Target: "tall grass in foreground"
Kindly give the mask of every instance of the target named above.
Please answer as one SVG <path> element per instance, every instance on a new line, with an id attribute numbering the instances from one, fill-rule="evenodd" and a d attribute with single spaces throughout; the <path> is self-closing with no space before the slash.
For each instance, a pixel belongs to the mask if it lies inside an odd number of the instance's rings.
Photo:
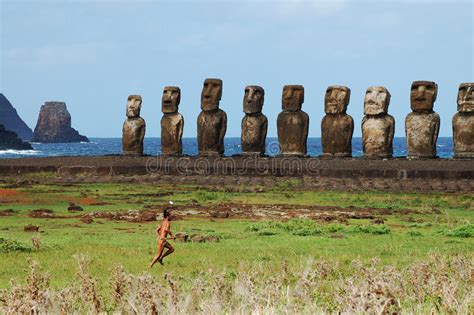
<path id="1" fill-rule="evenodd" d="M 354 260 L 348 267 L 308 258 L 297 268 L 290 270 L 285 260 L 278 266 L 270 266 L 263 263 L 242 264 L 237 272 L 213 271 L 198 272 L 190 278 L 179 277 L 168 273 L 159 279 L 147 273 L 137 275 L 127 274 L 121 266 L 117 266 L 111 273 L 109 282 L 100 284 L 88 271 L 89 259 L 83 256 L 77 256 L 78 267 L 77 278 L 66 288 L 55 290 L 49 284 L 50 275 L 41 272 L 37 263 L 30 260 L 30 268 L 23 285 L 12 279 L 10 289 L 0 291 L 0 313 L 12 314 L 23 313 L 107 313 L 115 312 L 137 314 L 218 314 L 327 313 L 368 313 L 372 314 L 415 313 L 427 313 L 470 314 L 474 311 L 473 270 L 474 264 L 471 256 L 431 254 L 427 260 L 401 269 L 380 265 L 377 259 L 366 265 Z"/>

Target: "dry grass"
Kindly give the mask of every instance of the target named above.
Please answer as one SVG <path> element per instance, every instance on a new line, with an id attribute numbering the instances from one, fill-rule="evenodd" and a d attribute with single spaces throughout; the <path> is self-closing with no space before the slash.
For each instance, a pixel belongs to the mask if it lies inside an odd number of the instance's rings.
<path id="1" fill-rule="evenodd" d="M 237 272 L 217 271 L 210 270 L 198 272 L 191 278 L 177 277 L 168 272 L 161 280 L 147 273 L 139 275 L 129 274 L 119 265 L 111 273 L 110 281 L 102 287 L 88 271 L 89 259 L 81 255 L 75 256 L 78 263 L 77 279 L 69 286 L 59 291 L 50 287 L 48 274 L 41 272 L 37 263 L 29 261 L 30 268 L 23 285 L 12 279 L 10 289 L 0 291 L 0 313 L 12 314 L 77 313 L 88 313 L 93 314 L 117 312 L 127 314 L 263 314 L 286 313 L 357 313 L 380 314 L 411 313 L 472 314 L 474 293 L 473 288 L 474 281 L 472 256 L 431 254 L 427 260 L 399 269 L 389 266 L 381 266 L 377 258 L 367 265 L 355 260 L 348 267 L 308 258 L 297 268 L 290 269 L 285 261 L 279 266 L 270 266 L 263 263 L 243 263 Z"/>

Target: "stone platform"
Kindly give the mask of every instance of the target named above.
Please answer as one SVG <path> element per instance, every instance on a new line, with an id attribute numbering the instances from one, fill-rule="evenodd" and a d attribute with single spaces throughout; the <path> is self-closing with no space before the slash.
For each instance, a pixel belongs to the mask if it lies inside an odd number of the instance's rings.
<path id="1" fill-rule="evenodd" d="M 219 186 L 231 190 L 235 187 L 272 187 L 277 182 L 294 178 L 300 179 L 302 188 L 314 190 L 362 190 L 442 192 L 457 193 L 474 193 L 474 160 L 451 160 L 441 159 L 419 160 L 409 160 L 402 158 L 383 160 L 369 160 L 360 158 L 338 159 L 265 157 L 255 158 L 231 157 L 143 157 L 104 156 L 102 157 L 56 157 L 40 158 L 0 159 L 0 178 L 6 181 L 21 178 L 24 174 L 51 173 L 50 176 L 39 176 L 41 181 L 66 182 L 155 182 L 159 184 L 191 184 L 205 186 Z"/>
<path id="2" fill-rule="evenodd" d="M 96 175 L 174 175 L 181 176 L 204 175 L 241 176 L 259 176 L 296 177 L 301 176 L 347 178 L 354 178 L 361 177 L 365 178 L 410 179 L 420 178 L 427 179 L 449 179 L 474 180 L 474 160 L 449 160 L 445 159 L 411 160 L 400 158 L 381 160 L 371 160 L 359 158 L 333 159 L 284 157 L 265 157 L 255 158 L 233 157 L 129 157 L 117 156 L 103 156 L 101 157 L 56 157 L 38 158 L 0 159 L 0 176 L 15 175 L 28 173 L 49 172 L 67 175 L 85 174 Z"/>

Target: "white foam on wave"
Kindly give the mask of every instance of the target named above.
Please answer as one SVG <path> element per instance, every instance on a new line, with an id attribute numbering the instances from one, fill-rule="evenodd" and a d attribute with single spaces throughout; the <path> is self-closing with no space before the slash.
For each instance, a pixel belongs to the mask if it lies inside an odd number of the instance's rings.
<path id="1" fill-rule="evenodd" d="M 10 149 L 6 150 L 0 150 L 0 155 L 12 154 L 15 155 L 36 155 L 41 153 L 41 151 L 35 150 L 17 150 Z"/>

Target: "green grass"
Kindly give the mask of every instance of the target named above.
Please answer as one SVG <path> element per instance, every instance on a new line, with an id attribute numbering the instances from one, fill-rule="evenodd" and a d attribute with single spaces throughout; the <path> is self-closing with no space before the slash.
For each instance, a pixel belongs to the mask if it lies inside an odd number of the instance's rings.
<path id="1" fill-rule="evenodd" d="M 137 209 L 148 207 L 159 209 L 171 200 L 180 205 L 190 205 L 197 202 L 204 206 L 226 203 L 297 205 L 310 205 L 388 209 L 392 211 L 390 215 L 383 215 L 384 224 L 376 224 L 364 219 L 349 219 L 347 223 L 323 223 L 294 218 L 288 222 L 198 218 L 175 221 L 172 226 L 174 232 L 182 231 L 192 234 L 219 236 L 220 241 L 216 243 L 175 243 L 176 251 L 165 263 L 165 267 L 157 266 L 151 272 L 160 278 L 167 272 L 188 277 L 202 270 L 214 269 L 235 272 L 241 263 L 265 262 L 270 265 L 287 261 L 291 268 L 308 257 L 328 260 L 345 266 L 355 259 L 366 261 L 378 256 L 383 263 L 401 266 L 424 260 L 430 252 L 473 254 L 474 197 L 470 195 L 430 194 L 415 194 L 376 192 L 351 193 L 347 192 L 313 192 L 296 189 L 297 182 L 279 183 L 265 192 L 251 192 L 242 187 L 237 192 L 227 192 L 223 189 L 209 189 L 193 186 L 158 186 L 154 184 L 112 184 L 36 185 L 24 188 L 11 188 L 20 194 L 0 197 L 0 210 L 12 209 L 18 212 L 11 216 L 0 216 L 0 288 L 6 288 L 11 278 L 24 276 L 28 257 L 32 257 L 46 270 L 52 274 L 52 285 L 58 288 L 69 282 L 76 273 L 75 254 L 87 254 L 92 260 L 90 272 L 105 282 L 116 264 L 123 265 L 127 272 L 139 274 L 145 271 L 156 250 L 154 231 L 157 222 L 133 223 L 95 219 L 92 224 L 84 224 L 67 211 L 68 202 L 75 202 L 85 208 L 83 213 Z M 28 217 L 29 210 L 40 208 L 52 209 L 56 215 L 68 216 L 62 219 L 36 219 Z M 33 250 L 31 238 L 37 234 L 24 232 L 23 227 L 29 224 L 40 225 L 41 248 L 37 251 Z M 416 213 L 408 213 L 404 210 L 416 210 Z"/>

